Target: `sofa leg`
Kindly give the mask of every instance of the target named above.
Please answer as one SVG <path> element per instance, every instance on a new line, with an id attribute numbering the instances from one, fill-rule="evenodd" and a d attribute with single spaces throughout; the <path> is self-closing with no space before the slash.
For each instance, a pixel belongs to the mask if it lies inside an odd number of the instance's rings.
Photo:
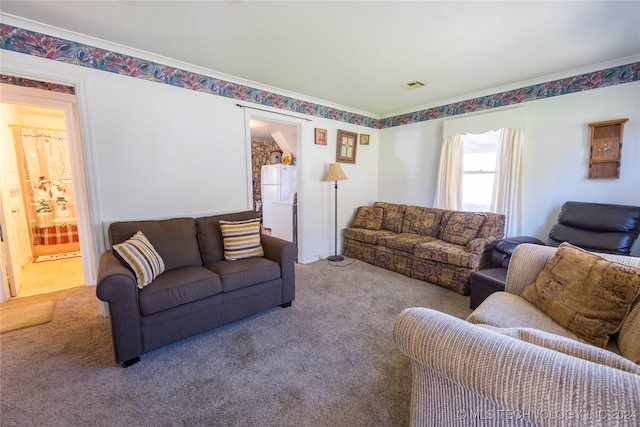
<path id="1" fill-rule="evenodd" d="M 286 308 L 291 306 L 292 304 L 291 300 L 290 302 L 285 303 L 280 305 L 282 308 Z"/>
<path id="2" fill-rule="evenodd" d="M 121 363 L 122 368 L 126 368 L 139 362 L 140 360 L 140 356 L 133 358 Z"/>

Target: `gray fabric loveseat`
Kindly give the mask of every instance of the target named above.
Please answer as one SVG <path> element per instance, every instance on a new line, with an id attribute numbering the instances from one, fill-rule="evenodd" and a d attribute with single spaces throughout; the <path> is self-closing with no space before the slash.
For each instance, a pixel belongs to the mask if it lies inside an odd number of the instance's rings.
<path id="1" fill-rule="evenodd" d="M 292 243 L 259 233 L 259 222 L 258 229 L 261 255 L 232 260 L 226 260 L 226 249 L 220 224 L 221 220 L 235 223 L 256 218 L 256 213 L 249 211 L 236 213 L 196 218 L 177 218 L 162 220 L 115 222 L 109 226 L 109 242 L 111 249 L 100 257 L 96 292 L 99 299 L 108 303 L 116 362 L 126 367 L 140 360 L 140 355 L 171 343 L 276 306 L 289 307 L 295 296 L 294 261 L 297 255 L 297 247 Z M 141 288 L 135 270 L 128 267 L 114 246 L 129 240 L 141 231 L 160 257 L 165 269 L 147 285 Z"/>

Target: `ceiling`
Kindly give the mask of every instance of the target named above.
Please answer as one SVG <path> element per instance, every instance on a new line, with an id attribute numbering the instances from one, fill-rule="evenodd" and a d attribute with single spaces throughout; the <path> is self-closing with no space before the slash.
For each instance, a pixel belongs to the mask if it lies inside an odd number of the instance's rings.
<path id="1" fill-rule="evenodd" d="M 259 141 L 271 141 L 275 139 L 271 135 L 277 132 L 281 132 L 290 144 L 296 144 L 298 129 L 296 125 L 289 124 L 281 122 L 254 118 L 252 118 L 250 122 L 251 136 L 252 140 Z M 283 149 L 283 151 L 291 151 L 289 150 Z"/>
<path id="2" fill-rule="evenodd" d="M 518 87 L 637 61 L 640 54 L 640 1 L 497 1 L 284 1 L 55 1 L 3 0 L 0 4 L 1 12 L 144 51 L 133 54 L 142 57 L 148 52 L 203 68 L 212 76 L 230 80 L 379 118 Z M 418 80 L 427 84 L 423 87 L 409 91 L 400 85 Z"/>

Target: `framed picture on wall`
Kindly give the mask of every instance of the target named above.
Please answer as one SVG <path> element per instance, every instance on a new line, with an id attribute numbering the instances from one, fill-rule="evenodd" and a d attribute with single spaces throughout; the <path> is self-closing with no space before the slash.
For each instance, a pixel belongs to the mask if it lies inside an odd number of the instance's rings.
<path id="1" fill-rule="evenodd" d="M 359 139 L 360 137 L 360 145 L 369 145 L 369 135 L 367 134 L 360 134 Z"/>
<path id="2" fill-rule="evenodd" d="M 327 145 L 327 131 L 326 129 L 316 128 L 315 131 L 315 144 L 320 145 Z"/>
<path id="3" fill-rule="evenodd" d="M 355 133 L 342 130 L 338 130 L 337 143 L 336 161 L 344 163 L 354 163 L 355 165 L 356 160 L 357 138 L 357 134 Z"/>

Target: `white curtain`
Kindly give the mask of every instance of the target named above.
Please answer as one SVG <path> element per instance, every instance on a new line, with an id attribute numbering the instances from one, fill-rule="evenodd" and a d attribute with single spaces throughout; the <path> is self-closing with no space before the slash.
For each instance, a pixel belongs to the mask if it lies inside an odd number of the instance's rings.
<path id="1" fill-rule="evenodd" d="M 498 147 L 494 185 L 490 211 L 506 215 L 505 233 L 506 237 L 518 236 L 522 234 L 522 149 L 525 139 L 525 130 L 503 128 Z"/>
<path id="2" fill-rule="evenodd" d="M 74 228 L 73 235 L 69 237 L 69 226 L 77 226 L 76 220 L 75 207 L 67 137 L 66 132 L 27 128 L 23 128 L 20 133 L 24 156 L 25 176 L 23 177 L 31 206 L 28 215 L 34 234 L 34 244 L 56 244 L 77 241 L 77 233 Z M 47 233 L 58 234 L 61 226 L 65 227 L 62 232 L 67 234 L 62 239 Z M 55 231 L 42 231 L 49 227 L 54 227 Z"/>
<path id="3" fill-rule="evenodd" d="M 464 137 L 460 134 L 455 134 L 445 139 L 442 146 L 440 159 L 439 172 L 434 200 L 434 208 L 453 210 L 462 210 L 462 191 L 463 169 L 464 143 Z"/>

